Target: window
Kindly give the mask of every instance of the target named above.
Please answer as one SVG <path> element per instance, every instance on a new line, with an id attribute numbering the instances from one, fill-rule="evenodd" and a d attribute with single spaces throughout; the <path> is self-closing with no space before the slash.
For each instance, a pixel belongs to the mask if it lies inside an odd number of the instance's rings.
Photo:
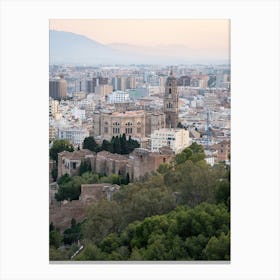
<path id="1" fill-rule="evenodd" d="M 108 127 L 104 127 L 104 133 L 108 133 Z"/>
<path id="2" fill-rule="evenodd" d="M 171 94 L 171 88 L 169 88 L 169 94 Z"/>
<path id="3" fill-rule="evenodd" d="M 130 128 L 126 128 L 125 131 L 126 134 L 132 134 L 132 128 L 128 127 Z"/>
<path id="4" fill-rule="evenodd" d="M 137 133 L 141 133 L 141 123 L 139 120 L 137 123 Z"/>
<path id="5" fill-rule="evenodd" d="M 76 169 L 76 162 L 73 162 L 73 169 Z"/>
<path id="6" fill-rule="evenodd" d="M 120 130 L 120 128 L 118 127 L 113 127 L 113 134 L 119 134 Z"/>

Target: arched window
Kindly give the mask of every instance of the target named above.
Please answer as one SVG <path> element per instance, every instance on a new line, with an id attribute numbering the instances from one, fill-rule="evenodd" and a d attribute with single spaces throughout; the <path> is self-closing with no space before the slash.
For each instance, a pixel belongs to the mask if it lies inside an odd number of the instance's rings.
<path id="1" fill-rule="evenodd" d="M 126 134 L 132 134 L 133 128 L 132 129 L 133 123 L 129 122 L 128 122 L 124 125 L 126 126 L 125 131 Z"/>
<path id="2" fill-rule="evenodd" d="M 169 88 L 169 94 L 171 94 L 171 88 Z"/>
<path id="3" fill-rule="evenodd" d="M 105 121 L 104 126 L 104 133 L 108 133 L 108 123 L 109 122 Z"/>
<path id="4" fill-rule="evenodd" d="M 137 132 L 138 134 L 141 133 L 141 123 L 139 120 L 137 123 Z"/>

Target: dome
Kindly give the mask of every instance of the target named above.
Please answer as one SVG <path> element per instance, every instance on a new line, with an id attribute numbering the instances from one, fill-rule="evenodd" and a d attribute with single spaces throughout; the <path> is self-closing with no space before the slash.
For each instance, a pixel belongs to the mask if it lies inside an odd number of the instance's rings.
<path id="1" fill-rule="evenodd" d="M 173 75 L 173 71 L 172 66 L 170 72 L 170 73 L 167 79 L 167 81 L 176 80 L 176 79 Z"/>
<path id="2" fill-rule="evenodd" d="M 173 73 L 172 68 L 170 72 L 170 73 L 166 80 L 166 86 L 170 86 L 172 85 L 170 84 L 175 85 L 177 84 L 177 80 L 175 76 L 173 76 Z"/>

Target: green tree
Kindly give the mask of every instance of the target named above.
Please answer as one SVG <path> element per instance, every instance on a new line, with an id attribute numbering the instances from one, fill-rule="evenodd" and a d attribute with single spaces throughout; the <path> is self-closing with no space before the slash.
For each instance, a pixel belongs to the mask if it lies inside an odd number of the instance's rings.
<path id="1" fill-rule="evenodd" d="M 114 153 L 121 154 L 121 144 L 120 139 L 117 135 L 116 138 L 115 136 L 113 140 L 112 138 L 113 152 Z"/>
<path id="2" fill-rule="evenodd" d="M 54 141 L 51 148 L 49 152 L 50 158 L 56 161 L 57 164 L 58 160 L 58 153 L 62 152 L 63 151 L 67 151 L 72 152 L 74 151 L 74 147 L 73 146 L 69 141 L 64 139 L 59 139 L 61 140 L 54 140 Z"/>
<path id="3" fill-rule="evenodd" d="M 113 232 L 103 239 L 104 240 L 100 243 L 100 247 L 102 251 L 107 253 L 111 253 L 115 250 L 120 246 L 120 243 L 118 237 Z"/>
<path id="4" fill-rule="evenodd" d="M 102 260 L 106 259 L 106 254 L 101 251 L 95 244 L 91 243 L 88 243 L 86 247 L 75 259 L 76 260 Z"/>
<path id="5" fill-rule="evenodd" d="M 95 184 L 100 182 L 100 178 L 98 174 L 96 173 L 90 172 L 88 171 L 84 173 L 81 176 L 82 180 L 86 183 L 84 184 Z"/>
<path id="6" fill-rule="evenodd" d="M 175 156 L 175 161 L 177 165 L 183 163 L 188 160 L 188 157 L 186 153 L 183 152 L 178 154 Z"/>
<path id="7" fill-rule="evenodd" d="M 88 150 L 96 152 L 98 148 L 98 145 L 95 140 L 92 136 L 88 136 L 90 137 L 86 137 L 83 142 L 83 149 L 88 149 Z"/>
<path id="8" fill-rule="evenodd" d="M 54 248 L 56 247 L 51 246 L 49 252 L 49 257 L 51 261 L 58 261 L 65 260 L 69 260 L 69 259 L 68 255 L 66 251 L 59 248 L 60 249 Z"/>
<path id="9" fill-rule="evenodd" d="M 229 206 L 230 190 L 230 184 L 229 182 L 225 180 L 220 180 L 222 181 L 219 181 L 216 187 L 215 194 L 215 198 L 217 203 L 223 203 L 228 206 Z"/>
<path id="10" fill-rule="evenodd" d="M 219 237 L 213 236 L 209 241 L 205 249 L 205 253 L 208 260 L 230 260 L 230 232 L 226 235 L 223 231 Z"/>
<path id="11" fill-rule="evenodd" d="M 71 176 L 70 178 L 69 174 L 65 173 L 67 174 L 65 174 L 58 179 L 57 184 L 59 185 L 63 185 L 70 181 L 71 181 Z"/>
<path id="12" fill-rule="evenodd" d="M 71 180 L 62 185 L 60 185 L 58 191 L 55 195 L 55 197 L 57 201 L 70 200 L 78 200 L 81 192 L 81 184 L 85 184 L 86 182 L 84 178 L 79 176 L 74 176 Z"/>
<path id="13" fill-rule="evenodd" d="M 76 223 L 76 220 L 73 218 L 72 217 L 71 223 L 71 227 L 65 230 L 63 234 L 63 240 L 64 244 L 68 244 L 70 245 L 78 241 L 81 237 L 81 225 Z"/>
<path id="14" fill-rule="evenodd" d="M 54 181 L 58 180 L 57 179 L 58 174 L 58 170 L 59 169 L 55 168 L 53 170 L 52 168 L 51 174 Z"/>
<path id="15" fill-rule="evenodd" d="M 127 145 L 128 153 L 131 153 L 135 148 L 139 148 L 140 146 L 139 142 L 137 140 L 133 140 L 130 135 L 129 138 L 127 142 Z"/>
<path id="16" fill-rule="evenodd" d="M 210 202 L 214 202 L 214 194 L 215 186 L 217 179 L 214 173 L 209 165 L 204 161 L 200 161 L 195 163 L 190 160 L 188 160 L 180 164 L 175 167 L 175 169 L 168 172 L 164 175 L 164 181 L 167 186 L 175 191 L 181 193 L 177 201 L 181 204 L 187 204 L 191 206 L 194 206 L 205 201 Z"/>
<path id="17" fill-rule="evenodd" d="M 109 234 L 113 232 L 117 232 L 119 228 L 120 222 L 122 218 L 120 206 L 114 201 L 102 200 L 89 206 L 87 214 L 87 218 L 86 222 L 82 226 L 82 233 L 85 238 L 94 242 L 99 242 Z"/>
<path id="18" fill-rule="evenodd" d="M 168 164 L 163 163 L 161 164 L 160 164 L 157 171 L 161 174 L 164 174 L 168 172 L 169 170 L 170 172 L 171 166 Z"/>
<path id="19" fill-rule="evenodd" d="M 113 151 L 112 143 L 104 139 L 101 146 L 101 150 L 103 150 L 108 151 L 112 153 Z"/>
<path id="20" fill-rule="evenodd" d="M 60 247 L 62 243 L 63 237 L 57 229 L 52 229 L 54 230 L 50 231 L 49 238 L 49 242 L 50 246 L 52 246 L 56 248 L 59 248 Z"/>
<path id="21" fill-rule="evenodd" d="M 91 164 L 90 162 L 85 161 L 81 163 L 79 170 L 79 175 L 82 175 L 83 173 L 92 171 Z"/>

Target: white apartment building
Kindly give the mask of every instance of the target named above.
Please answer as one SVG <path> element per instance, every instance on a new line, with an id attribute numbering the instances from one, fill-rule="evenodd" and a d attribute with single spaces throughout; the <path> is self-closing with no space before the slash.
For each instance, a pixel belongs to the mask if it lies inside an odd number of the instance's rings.
<path id="1" fill-rule="evenodd" d="M 112 92 L 113 93 L 107 95 L 107 103 L 111 104 L 118 103 L 122 103 L 130 101 L 129 93 L 122 91 L 116 91 Z"/>
<path id="2" fill-rule="evenodd" d="M 183 129 L 176 129 L 178 128 L 173 129 L 163 128 L 164 129 L 155 130 L 151 135 L 151 151 L 154 152 L 158 152 L 161 147 L 168 146 L 176 153 L 174 154 L 180 153 L 182 150 L 190 145 L 189 133 L 187 130 Z"/>
<path id="3" fill-rule="evenodd" d="M 71 110 L 71 114 L 77 119 L 85 120 L 86 118 L 85 110 L 77 109 L 79 108 L 75 107 Z"/>
<path id="4" fill-rule="evenodd" d="M 60 128 L 58 131 L 58 138 L 61 139 L 65 139 L 71 142 L 74 146 L 78 146 L 79 144 L 80 148 L 82 148 L 82 144 L 85 138 L 88 137 L 89 137 L 89 131 L 86 129 L 84 128 L 71 127 L 67 128 Z"/>
<path id="5" fill-rule="evenodd" d="M 49 116 L 51 116 L 55 117 L 55 116 L 58 112 L 59 103 L 58 101 L 51 98 L 49 98 Z"/>

